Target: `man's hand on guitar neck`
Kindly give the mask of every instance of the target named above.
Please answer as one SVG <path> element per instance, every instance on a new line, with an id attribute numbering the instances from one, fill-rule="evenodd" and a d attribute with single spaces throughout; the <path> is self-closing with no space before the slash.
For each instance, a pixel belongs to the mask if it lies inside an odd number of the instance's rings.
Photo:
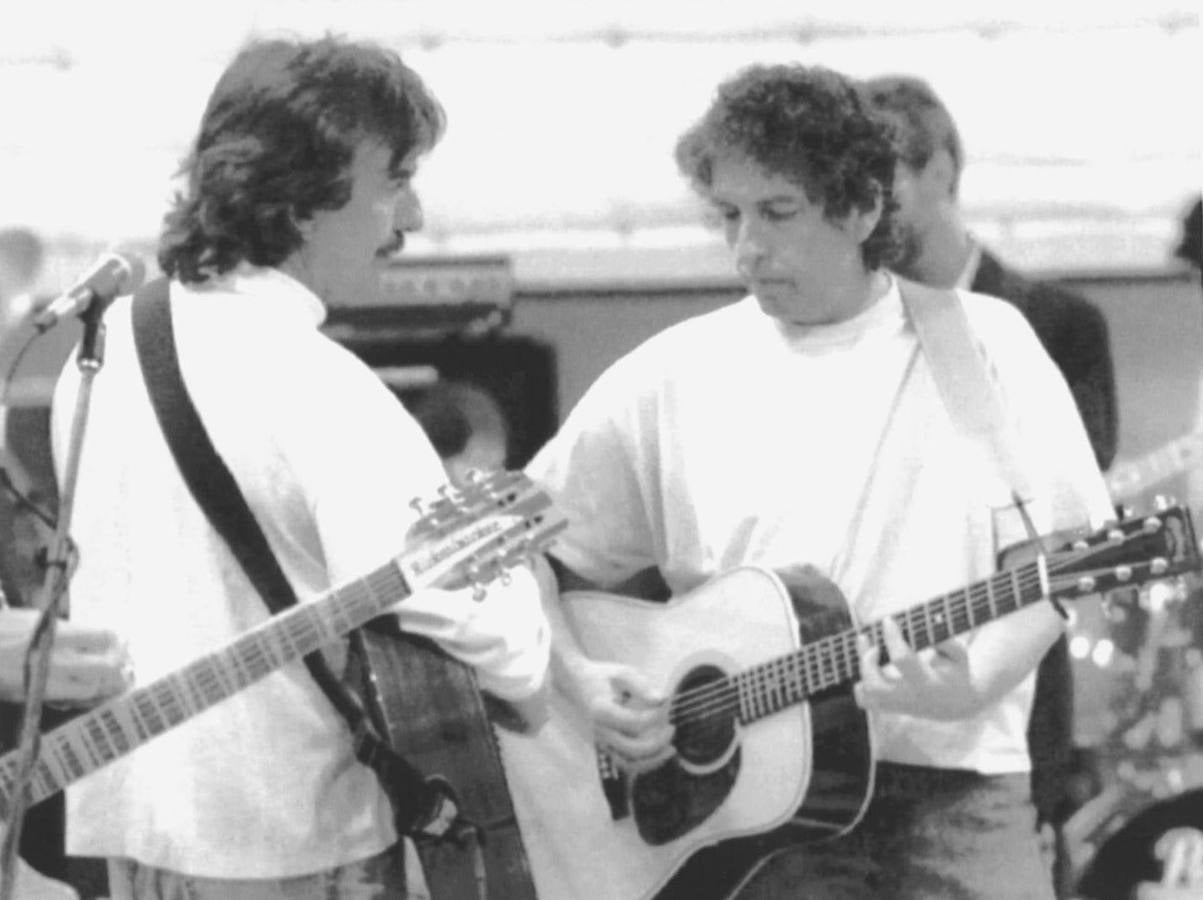
<path id="1" fill-rule="evenodd" d="M 1036 666 L 1040 656 L 1060 632 L 1061 622 L 1047 603 L 1025 609 L 1003 621 L 988 624 L 973 635 L 972 652 L 956 639 L 917 652 L 910 647 L 894 617 L 886 616 L 881 623 L 882 639 L 890 661 L 882 667 L 881 652 L 863 632 L 858 638 L 861 678 L 854 690 L 857 703 L 866 710 L 900 713 L 928 719 L 951 721 L 975 715 L 1018 684 Z"/>
<path id="2" fill-rule="evenodd" d="M 968 652 L 957 640 L 950 640 L 932 649 L 917 653 L 907 644 L 899 626 L 892 617 L 882 619 L 882 634 L 890 663 L 882 667 L 880 648 L 862 633 L 858 638 L 858 648 L 861 659 L 861 680 L 854 689 L 857 703 L 866 710 L 891 712 L 942 720 L 953 720 L 970 716 L 980 708 L 981 698 L 973 682 Z"/>
<path id="3" fill-rule="evenodd" d="M 125 691 L 130 685 L 130 673 L 127 655 L 118 637 L 109 630 L 61 621 L 56 624 L 45 698 L 50 703 L 69 705 L 88 705 Z M 24 697 L 24 665 L 27 651 L 40 613 L 36 609 L 0 606 L 0 700 L 19 703 Z"/>

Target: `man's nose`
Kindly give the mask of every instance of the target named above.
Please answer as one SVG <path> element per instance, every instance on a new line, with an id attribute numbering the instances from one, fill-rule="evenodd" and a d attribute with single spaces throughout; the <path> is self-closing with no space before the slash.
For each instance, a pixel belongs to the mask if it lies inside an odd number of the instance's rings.
<path id="1" fill-rule="evenodd" d="M 739 224 L 733 236 L 732 246 L 737 264 L 743 269 L 747 264 L 758 262 L 767 255 L 768 249 L 762 233 L 755 223 L 744 218 Z"/>
<path id="2" fill-rule="evenodd" d="M 424 226 L 424 212 L 420 199 L 415 191 L 409 189 L 402 192 L 398 198 L 394 211 L 394 225 L 396 230 L 407 232 L 418 231 Z"/>

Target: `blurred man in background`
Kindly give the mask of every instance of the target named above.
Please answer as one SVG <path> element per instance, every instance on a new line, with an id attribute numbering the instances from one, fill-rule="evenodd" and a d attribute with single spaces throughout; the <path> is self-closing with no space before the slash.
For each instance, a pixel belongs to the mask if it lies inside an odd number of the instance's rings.
<path id="1" fill-rule="evenodd" d="M 945 106 L 927 83 L 915 77 L 897 75 L 872 78 L 865 83 L 871 104 L 894 126 L 899 154 L 895 186 L 902 251 L 893 268 L 906 277 L 936 287 L 957 287 L 1005 299 L 1021 311 L 1067 381 L 1086 429 L 1100 469 L 1107 469 L 1115 457 L 1118 425 L 1114 369 L 1105 315 L 1086 299 L 1052 283 L 1031 280 L 1008 268 L 976 240 L 966 225 L 960 203 L 959 186 L 965 158 L 959 131 Z M 1059 848 L 1059 829 L 1071 811 L 1065 785 L 1073 754 L 1073 692 L 1067 637 L 1061 637 L 1041 662 L 1029 731 L 1033 768 L 1033 792 L 1042 832 Z M 1063 882 L 1064 853 L 1057 849 L 1054 880 Z"/>
<path id="2" fill-rule="evenodd" d="M 1105 471 L 1115 458 L 1118 426 L 1114 371 L 1107 322 L 1102 312 L 1085 298 L 1051 282 L 1031 280 L 1009 268 L 976 240 L 966 225 L 960 203 L 959 187 L 965 156 L 959 132 L 949 112 L 928 84 L 916 77 L 884 76 L 867 80 L 870 102 L 895 125 L 901 158 L 895 187 L 902 252 L 893 269 L 906 277 L 937 287 L 958 287 L 1006 299 L 1023 313 L 1068 383 L 1086 427 L 1100 468 Z"/>

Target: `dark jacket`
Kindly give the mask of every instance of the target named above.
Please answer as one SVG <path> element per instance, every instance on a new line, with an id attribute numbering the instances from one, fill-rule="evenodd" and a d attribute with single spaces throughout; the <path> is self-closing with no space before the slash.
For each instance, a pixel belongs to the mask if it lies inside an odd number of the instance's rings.
<path id="1" fill-rule="evenodd" d="M 1109 467 L 1115 455 L 1118 423 L 1113 363 L 1105 315 L 1087 299 L 1052 283 L 1030 280 L 1003 266 L 998 259 L 983 249 L 980 264 L 971 286 L 972 291 L 1005 299 L 1021 311 L 1066 380 L 1076 402 L 1101 470 Z M 1070 813 L 1066 782 L 1071 766 L 1073 735 L 1073 706 L 1072 673 L 1067 640 L 1063 637 L 1048 650 L 1038 669 L 1035 698 L 1028 729 L 1028 740 L 1033 763 L 1032 782 L 1033 799 L 1041 821 L 1062 822 Z"/>
<path id="2" fill-rule="evenodd" d="M 972 291 L 1002 298 L 1018 308 L 1032 326 L 1040 341 L 1067 381 L 1083 420 L 1100 469 L 1107 470 L 1116 454 L 1118 420 L 1114 371 L 1107 321 L 1103 313 L 1087 299 L 1051 282 L 1030 280 L 1007 268 L 993 255 L 983 249 L 979 267 L 971 286 Z"/>

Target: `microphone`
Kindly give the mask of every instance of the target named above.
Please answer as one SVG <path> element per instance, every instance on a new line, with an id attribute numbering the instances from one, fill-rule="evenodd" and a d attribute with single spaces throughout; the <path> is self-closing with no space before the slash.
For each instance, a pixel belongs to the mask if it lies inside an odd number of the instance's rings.
<path id="1" fill-rule="evenodd" d="M 33 317 L 33 325 L 41 332 L 48 330 L 65 317 L 83 314 L 95 298 L 104 306 L 120 295 L 133 292 L 140 287 L 145 277 L 145 265 L 138 257 L 109 252 L 100 258 L 72 287 L 49 303 Z"/>

